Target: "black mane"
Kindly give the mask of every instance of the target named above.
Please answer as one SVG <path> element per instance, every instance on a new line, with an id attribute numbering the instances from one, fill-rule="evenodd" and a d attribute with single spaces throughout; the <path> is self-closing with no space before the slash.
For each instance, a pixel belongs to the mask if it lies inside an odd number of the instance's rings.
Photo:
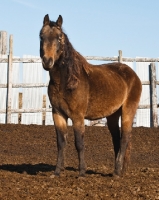
<path id="1" fill-rule="evenodd" d="M 64 65 L 66 68 L 67 66 L 67 77 L 68 75 L 67 84 L 67 89 L 71 89 L 72 90 L 76 88 L 77 88 L 79 82 L 79 78 L 81 71 L 82 68 L 85 62 L 87 62 L 73 47 L 69 40 L 67 35 L 63 32 L 64 37 L 64 41 L 63 52 L 59 60 L 60 62 L 60 66 L 61 64 Z M 82 58 L 84 59 L 81 59 Z"/>

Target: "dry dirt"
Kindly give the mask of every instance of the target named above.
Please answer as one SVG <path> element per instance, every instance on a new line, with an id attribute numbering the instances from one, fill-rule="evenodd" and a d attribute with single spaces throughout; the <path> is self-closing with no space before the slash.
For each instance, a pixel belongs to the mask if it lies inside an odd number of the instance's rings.
<path id="1" fill-rule="evenodd" d="M 133 128 L 133 132 L 132 143 L 133 143 L 131 164 L 129 172 L 126 176 L 116 179 L 112 175 L 114 164 L 114 160 L 113 149 L 110 134 L 106 127 L 86 127 L 85 144 L 85 155 L 87 166 L 86 178 L 78 179 L 78 165 L 77 154 L 74 145 L 74 140 L 72 128 L 69 126 L 69 133 L 68 144 L 66 150 L 66 168 L 60 177 L 51 178 L 55 168 L 57 151 L 56 144 L 56 140 L 54 126 L 20 125 L 4 125 L 0 124 L 0 200 L 12 200 L 27 199 L 44 200 L 55 199 L 59 200 L 63 199 L 68 200 L 80 200 L 84 199 L 95 200 L 102 199 L 106 200 L 113 199 L 129 200 L 144 199 L 152 200 L 159 199 L 159 129 L 147 128 L 141 127 L 137 128 Z"/>

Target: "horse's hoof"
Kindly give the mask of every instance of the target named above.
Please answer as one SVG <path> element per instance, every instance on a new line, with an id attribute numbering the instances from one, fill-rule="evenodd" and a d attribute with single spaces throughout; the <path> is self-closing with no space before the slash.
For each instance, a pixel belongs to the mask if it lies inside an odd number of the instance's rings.
<path id="1" fill-rule="evenodd" d="M 84 172 L 80 172 L 79 175 L 81 177 L 85 177 L 85 170 Z"/>
<path id="2" fill-rule="evenodd" d="M 115 179 L 119 179 L 120 177 L 121 176 L 115 173 L 113 173 L 113 178 Z"/>
<path id="3" fill-rule="evenodd" d="M 60 172 L 56 172 L 56 170 L 53 175 L 57 177 L 61 176 L 60 175 Z"/>
<path id="4" fill-rule="evenodd" d="M 79 175 L 78 180 L 82 180 L 80 181 L 85 180 L 85 176 L 80 176 Z"/>
<path id="5" fill-rule="evenodd" d="M 81 170 L 79 173 L 79 177 L 85 177 L 85 170 Z"/>
<path id="6" fill-rule="evenodd" d="M 54 179 L 52 178 L 60 177 L 60 174 L 55 174 L 55 173 L 51 175 L 50 178 L 51 178 Z"/>
<path id="7" fill-rule="evenodd" d="M 78 178 L 78 179 L 82 179 L 80 180 L 85 179 L 86 175 L 85 177 L 85 174 L 81 174 L 83 175 L 79 175 Z"/>
<path id="8" fill-rule="evenodd" d="M 115 170 L 113 174 L 113 177 L 116 179 L 120 178 L 122 175 L 122 174 L 121 170 Z"/>
<path id="9" fill-rule="evenodd" d="M 56 177 L 53 173 L 50 177 L 52 179 L 54 179 Z"/>

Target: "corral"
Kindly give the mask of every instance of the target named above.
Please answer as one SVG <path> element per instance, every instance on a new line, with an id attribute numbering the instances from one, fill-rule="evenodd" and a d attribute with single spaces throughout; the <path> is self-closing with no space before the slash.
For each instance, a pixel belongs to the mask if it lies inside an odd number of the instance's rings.
<path id="1" fill-rule="evenodd" d="M 49 125 L 53 124 L 51 111 L 50 104 L 48 97 L 46 96 L 46 105 L 47 106 L 43 107 L 43 100 L 44 94 L 46 95 L 46 88 L 48 84 L 49 78 L 48 73 L 44 72 L 42 67 L 41 60 L 38 56 L 23 56 L 23 58 L 18 57 L 13 55 L 13 35 L 10 36 L 10 42 L 9 55 L 6 55 L 7 49 L 6 32 L 0 32 L 0 69 L 1 73 L 0 86 L 0 95 L 1 99 L 0 110 L 0 123 L 7 123 L 36 124 L 42 124 Z M 88 60 L 107 62 L 121 62 L 125 63 L 131 67 L 135 71 L 139 77 L 142 83 L 143 87 L 139 108 L 137 111 L 134 122 L 134 126 L 157 127 L 158 125 L 158 93 L 159 86 L 158 66 L 159 58 L 142 58 L 138 57 L 134 58 L 127 58 L 122 56 L 122 51 L 119 51 L 119 56 L 110 57 L 88 56 L 84 57 Z M 22 107 L 19 106 L 19 93 L 22 93 Z M 91 122 L 86 120 L 85 122 L 87 126 L 88 125 L 92 124 Z M 71 121 L 68 121 L 69 125 L 71 125 Z M 21 116 L 20 121 L 19 120 L 19 115 Z M 43 117 L 45 113 L 45 120 Z"/>
<path id="2" fill-rule="evenodd" d="M 66 149 L 66 168 L 59 178 L 51 176 L 55 168 L 57 151 L 54 126 L 22 125 L 0 124 L 0 142 L 1 146 L 0 157 L 0 199 L 6 200 L 17 199 L 58 199 L 88 199 L 92 200 L 105 199 L 125 199 L 129 200 L 142 199 L 152 200 L 159 199 L 159 129 L 155 128 L 147 128 L 141 127 L 133 128 L 132 137 L 132 147 L 131 166 L 127 175 L 118 179 L 112 178 L 112 173 L 114 161 L 113 148 L 111 137 L 107 128 L 105 127 L 86 127 L 85 143 L 87 166 L 86 178 L 78 179 L 78 171 L 77 167 L 78 163 L 77 154 L 74 145 L 74 140 L 72 127 L 69 127 L 69 132 L 68 143 Z"/>
<path id="3" fill-rule="evenodd" d="M 2 76 L 1 83 L 0 81 L 2 103 L 0 109 L 0 123 L 8 122 L 8 124 L 0 124 L 0 138 L 1 142 L 0 165 L 0 177 L 1 181 L 0 194 L 2 199 L 159 199 L 159 177 L 159 161 L 158 157 L 159 151 L 159 132 L 157 128 L 146 128 L 138 126 L 145 126 L 158 127 L 157 93 L 156 88 L 159 83 L 156 79 L 156 68 L 154 63 L 159 61 L 158 59 L 153 59 L 137 58 L 133 59 L 129 58 L 122 58 L 121 51 L 119 51 L 119 57 L 107 58 L 99 58 L 104 61 L 112 61 L 125 62 L 132 68 L 137 71 L 143 85 L 143 92 L 134 125 L 139 127 L 133 128 L 133 136 L 132 141 L 133 145 L 131 166 L 128 174 L 120 179 L 116 179 L 112 176 L 112 172 L 114 160 L 111 138 L 107 127 L 86 127 L 86 151 L 87 169 L 86 178 L 78 179 L 77 156 L 73 143 L 74 143 L 72 128 L 69 126 L 69 138 L 66 153 L 66 168 L 59 178 L 52 175 L 55 168 L 57 150 L 54 126 L 21 125 L 24 124 L 42 124 L 42 114 L 45 113 L 45 124 L 52 124 L 51 111 L 48 99 L 46 99 L 46 108 L 42 107 L 43 92 L 43 87 L 47 87 L 47 83 L 41 83 L 42 71 L 41 62 L 38 57 L 35 58 L 31 56 L 22 58 L 13 57 L 12 50 L 12 37 L 10 37 L 10 50 L 9 57 L 5 56 L 1 56 L 0 60 L 1 62 L 0 66 L 6 76 Z M 16 81 L 20 67 L 19 62 L 23 67 L 23 83 L 17 83 Z M 23 93 L 22 102 L 19 103 L 19 90 L 16 88 L 22 88 Z M 88 61 L 93 58 L 87 57 Z M 17 125 L 9 124 L 10 123 L 17 123 Z M 18 116 L 21 115 L 20 122 Z M 94 57 L 93 59 L 99 59 Z"/>

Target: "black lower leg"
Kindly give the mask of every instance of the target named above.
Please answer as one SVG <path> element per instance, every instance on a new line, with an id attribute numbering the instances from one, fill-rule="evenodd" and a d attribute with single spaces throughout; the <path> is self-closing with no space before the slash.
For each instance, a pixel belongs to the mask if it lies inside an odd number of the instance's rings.
<path id="1" fill-rule="evenodd" d="M 64 149 L 66 145 L 66 136 L 63 132 L 59 131 L 55 131 L 57 132 L 57 140 L 58 154 L 56 168 L 54 174 L 58 176 L 60 175 L 61 170 L 64 170 Z"/>
<path id="2" fill-rule="evenodd" d="M 79 131 L 75 130 L 74 129 L 75 139 L 75 146 L 78 153 L 79 163 L 79 175 L 81 176 L 85 176 L 86 166 L 84 159 L 84 134 Z"/>
<path id="3" fill-rule="evenodd" d="M 119 152 L 120 146 L 120 131 L 119 130 L 115 133 L 110 134 L 112 135 L 112 140 L 114 148 L 115 159 L 115 161 Z"/>
<path id="4" fill-rule="evenodd" d="M 112 139 L 114 148 L 115 160 L 115 168 L 114 173 L 117 174 L 118 174 L 118 171 L 119 167 L 117 163 L 118 157 L 120 153 L 120 131 L 118 134 L 114 135 L 112 133 Z"/>
<path id="5" fill-rule="evenodd" d="M 115 162 L 115 168 L 114 172 L 116 175 L 117 171 L 117 160 L 120 150 L 120 140 L 121 136 L 118 122 L 119 120 L 120 115 L 121 117 L 121 110 L 120 108 L 117 112 L 108 117 L 107 116 L 107 121 L 108 127 L 112 137 L 113 146 L 114 146 Z"/>
<path id="6" fill-rule="evenodd" d="M 115 173 L 118 175 L 119 175 L 123 174 L 124 170 L 124 162 L 126 161 L 125 159 L 126 153 L 128 146 L 130 137 L 129 139 L 129 133 L 127 132 L 128 133 L 124 133 L 121 139 L 120 144 L 120 148 L 119 152 L 117 156 L 116 163 Z"/>

